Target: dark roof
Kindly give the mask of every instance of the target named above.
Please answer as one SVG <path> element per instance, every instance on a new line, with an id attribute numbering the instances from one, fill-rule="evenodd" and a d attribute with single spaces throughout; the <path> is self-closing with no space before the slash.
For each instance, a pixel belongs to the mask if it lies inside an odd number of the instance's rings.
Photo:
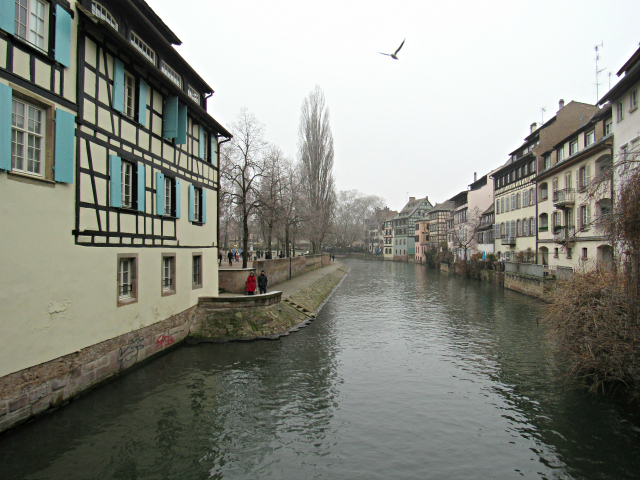
<path id="1" fill-rule="evenodd" d="M 125 0 L 136 9 L 140 11 L 143 17 L 155 27 L 155 28 L 169 43 L 173 44 L 182 45 L 181 41 L 175 34 L 162 20 L 147 3 L 145 0 Z"/>
<path id="2" fill-rule="evenodd" d="M 622 68 L 618 71 L 617 75 L 621 76 L 624 72 L 624 76 L 619 80 L 617 84 L 613 87 L 599 100 L 598 104 L 601 105 L 621 95 L 640 78 L 640 47 L 625 63 Z"/>
<path id="3" fill-rule="evenodd" d="M 440 203 L 437 204 L 428 212 L 431 213 L 439 211 L 450 211 L 454 209 L 454 205 L 452 201 L 448 200 L 447 201 Z"/>

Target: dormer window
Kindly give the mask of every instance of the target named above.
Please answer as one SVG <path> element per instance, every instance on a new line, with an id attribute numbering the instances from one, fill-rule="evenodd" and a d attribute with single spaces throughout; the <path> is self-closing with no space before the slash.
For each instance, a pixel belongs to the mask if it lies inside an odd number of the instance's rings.
<path id="1" fill-rule="evenodd" d="M 188 89 L 188 96 L 198 104 L 200 105 L 200 95 L 193 87 L 189 86 Z"/>
<path id="2" fill-rule="evenodd" d="M 106 22 L 111 26 L 117 31 L 118 29 L 118 23 L 108 10 L 101 4 L 94 1 L 92 4 L 92 14 L 100 18 Z"/>
<path id="3" fill-rule="evenodd" d="M 161 71 L 175 84 L 182 89 L 182 77 L 165 62 L 163 60 L 161 63 Z"/>
<path id="4" fill-rule="evenodd" d="M 573 155 L 578 152 L 578 140 L 576 139 L 570 143 L 570 156 Z"/>
<path id="5" fill-rule="evenodd" d="M 140 37 L 133 32 L 131 32 L 131 42 L 134 46 L 137 49 L 151 62 L 155 65 L 156 61 L 156 56 L 155 51 L 151 49 L 151 47 L 144 42 Z"/>

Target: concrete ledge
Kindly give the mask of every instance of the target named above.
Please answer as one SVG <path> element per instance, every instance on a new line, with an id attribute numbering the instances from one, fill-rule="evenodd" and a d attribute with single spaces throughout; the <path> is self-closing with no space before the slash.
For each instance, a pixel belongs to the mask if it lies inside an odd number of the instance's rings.
<path id="1" fill-rule="evenodd" d="M 246 282 L 247 278 L 252 270 L 255 274 L 256 268 L 236 269 L 225 269 L 221 268 L 218 270 L 219 286 L 220 290 L 231 293 L 244 294 L 246 289 Z"/>
<path id="2" fill-rule="evenodd" d="M 280 303 L 283 292 L 277 291 L 276 291 L 265 294 L 234 296 L 228 296 L 224 295 L 219 297 L 200 297 L 198 303 L 198 309 L 215 310 L 229 308 L 248 308 L 260 306 L 265 306 Z"/>

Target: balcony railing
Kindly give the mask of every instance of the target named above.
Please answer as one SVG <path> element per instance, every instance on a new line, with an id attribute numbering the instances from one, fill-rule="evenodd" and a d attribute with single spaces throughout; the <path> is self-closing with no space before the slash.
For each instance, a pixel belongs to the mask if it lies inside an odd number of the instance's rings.
<path id="1" fill-rule="evenodd" d="M 575 233 L 575 226 L 554 226 L 554 241 L 561 243 L 565 243 L 570 241 L 574 241 Z"/>
<path id="2" fill-rule="evenodd" d="M 558 190 L 553 192 L 553 204 L 557 207 L 561 207 L 575 204 L 575 190 L 568 188 L 569 189 Z"/>
<path id="3" fill-rule="evenodd" d="M 516 245 L 516 236 L 510 235 L 503 235 L 501 239 L 501 244 L 504 245 Z"/>

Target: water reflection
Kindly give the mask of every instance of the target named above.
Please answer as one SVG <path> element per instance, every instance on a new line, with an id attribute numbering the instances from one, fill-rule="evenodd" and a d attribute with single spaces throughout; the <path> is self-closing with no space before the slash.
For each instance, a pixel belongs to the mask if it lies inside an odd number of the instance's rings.
<path id="1" fill-rule="evenodd" d="M 561 380 L 562 358 L 535 322 L 541 306 L 538 301 L 491 285 L 439 273 L 410 264 L 352 261 L 349 275 L 312 325 L 281 341 L 184 347 L 82 398 L 54 414 L 0 437 L 0 471 L 5 479 L 198 479 L 275 478 L 379 479 L 574 478 L 586 479 L 635 478 L 640 467 L 638 443 L 640 436 L 631 416 L 613 402 L 595 400 L 579 390 L 565 389 Z"/>

